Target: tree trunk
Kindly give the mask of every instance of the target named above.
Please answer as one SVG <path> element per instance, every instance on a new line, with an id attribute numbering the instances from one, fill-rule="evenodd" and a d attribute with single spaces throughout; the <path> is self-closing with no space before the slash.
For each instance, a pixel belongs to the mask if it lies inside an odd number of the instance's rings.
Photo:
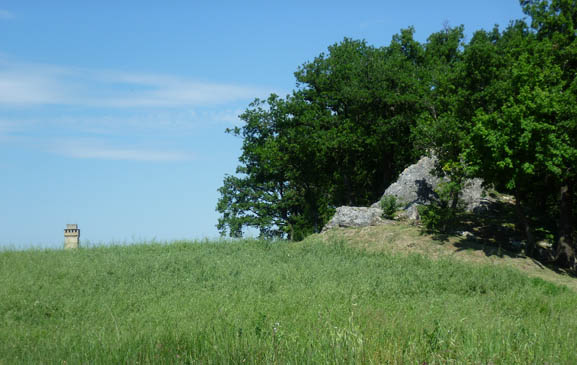
<path id="1" fill-rule="evenodd" d="M 457 211 L 459 203 L 461 192 L 463 188 L 463 181 L 462 177 L 460 177 L 452 176 L 452 182 L 454 185 L 450 188 L 452 189 L 451 194 L 451 209 L 454 214 Z"/>
<path id="2" fill-rule="evenodd" d="M 525 236 L 526 240 L 525 252 L 528 257 L 534 257 L 536 250 L 536 245 L 535 241 L 528 218 L 527 218 L 522 205 L 522 197 L 520 192 L 516 189 L 515 196 L 515 205 L 517 217 L 519 225 Z"/>
<path id="3" fill-rule="evenodd" d="M 556 247 L 556 260 L 558 265 L 565 268 L 575 268 L 575 249 L 573 239 L 573 234 L 574 230 L 572 225 L 573 217 L 572 207 L 573 205 L 573 184 L 568 181 L 564 181 L 560 189 L 559 214 L 559 238 Z"/>
<path id="4" fill-rule="evenodd" d="M 393 180 L 392 171 L 392 164 L 391 160 L 392 160 L 390 153 L 386 158 L 385 167 L 383 173 L 382 187 L 379 192 L 381 195 L 390 184 L 393 183 L 392 178 Z"/>
<path id="5" fill-rule="evenodd" d="M 352 186 L 349 175 L 348 173 L 345 173 L 343 177 L 344 177 L 345 193 L 346 205 L 351 206 L 353 205 L 353 201 Z"/>

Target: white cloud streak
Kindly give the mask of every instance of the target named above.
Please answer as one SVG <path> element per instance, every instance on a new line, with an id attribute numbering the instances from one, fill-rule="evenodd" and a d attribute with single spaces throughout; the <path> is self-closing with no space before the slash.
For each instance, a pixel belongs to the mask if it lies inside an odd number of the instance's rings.
<path id="1" fill-rule="evenodd" d="M 0 9 L 0 20 L 7 20 L 15 18 L 15 14 L 9 11 L 4 9 Z"/>
<path id="2" fill-rule="evenodd" d="M 24 136 L 44 131 L 57 131 L 79 135 L 87 135 L 142 136 L 156 136 L 160 133 L 167 137 L 173 136 L 192 135 L 201 128 L 210 128 L 217 127 L 221 133 L 226 127 L 243 125 L 238 116 L 243 112 L 243 108 L 216 107 L 218 108 L 202 108 L 192 109 L 184 108 L 162 109 L 130 110 L 126 113 L 116 113 L 109 111 L 102 115 L 90 115 L 80 112 L 57 115 L 47 114 L 18 117 L 3 117 L 0 110 L 0 134 L 11 135 L 19 134 Z"/>
<path id="3" fill-rule="evenodd" d="M 187 136 L 194 138 L 199 128 L 208 128 L 240 124 L 239 116 L 248 100 L 268 94 L 271 90 L 250 86 L 233 84 L 204 82 L 170 75 L 73 68 L 50 65 L 28 64 L 16 64 L 0 54 L 0 144 L 79 159 L 158 162 L 190 161 L 197 159 L 186 144 L 180 146 L 175 141 Z"/>
<path id="4" fill-rule="evenodd" d="M 267 94 L 267 90 L 259 87 L 222 83 L 201 82 L 185 78 L 156 74 L 143 74 L 126 72 L 108 71 L 40 65 L 16 65 L 0 61 L 0 105 L 15 106 L 48 105 L 64 105 L 117 108 L 203 106 L 219 105 L 241 100 L 247 100 Z"/>
<path id="5" fill-rule="evenodd" d="M 64 142 L 51 148 L 52 152 L 62 156 L 73 158 L 82 159 L 114 160 L 123 161 L 160 162 L 168 162 L 189 161 L 195 159 L 191 153 L 176 151 L 169 151 L 155 150 L 143 148 L 129 148 L 105 145 L 88 141 Z"/>
<path id="6" fill-rule="evenodd" d="M 33 75 L 17 74 L 5 73 L 0 70 L 0 104 L 17 105 L 46 104 L 56 104 L 60 101 L 66 98 L 66 94 L 57 83 L 47 78 Z"/>

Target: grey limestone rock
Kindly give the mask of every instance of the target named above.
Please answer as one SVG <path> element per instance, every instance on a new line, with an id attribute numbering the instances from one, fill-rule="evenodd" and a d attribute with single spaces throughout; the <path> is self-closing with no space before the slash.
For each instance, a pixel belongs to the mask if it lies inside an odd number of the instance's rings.
<path id="1" fill-rule="evenodd" d="M 408 167 L 399 175 L 398 179 L 385 190 L 383 196 L 395 196 L 400 203 L 405 206 L 405 209 L 418 204 L 427 204 L 436 197 L 434 189 L 444 180 L 431 174 L 435 166 L 435 159 L 427 156 L 421 158 L 418 162 Z"/>
<path id="2" fill-rule="evenodd" d="M 398 216 L 399 218 L 403 219 L 407 219 L 411 221 L 420 221 L 420 217 L 418 209 L 419 204 L 412 204 L 401 212 Z"/>
<path id="3" fill-rule="evenodd" d="M 386 222 L 386 220 L 382 219 L 382 209 L 375 207 L 355 207 L 343 206 L 337 208 L 335 214 L 331 220 L 327 223 L 323 229 L 323 231 L 337 227 L 363 227 L 381 224 Z"/>
<path id="4" fill-rule="evenodd" d="M 439 184 L 448 179 L 435 176 L 430 172 L 435 168 L 436 158 L 424 156 L 416 163 L 408 167 L 401 173 L 396 182 L 390 185 L 385 191 L 383 196 L 395 196 L 404 209 L 400 216 L 416 222 L 420 219 L 417 206 L 429 204 L 437 198 L 435 191 Z M 378 201 L 369 207 L 352 207 L 344 206 L 337 208 L 336 213 L 323 229 L 323 231 L 336 227 L 361 227 L 381 224 L 389 222 L 382 218 L 382 210 Z M 466 181 L 461 197 L 466 210 L 470 212 L 482 212 L 486 210 L 490 202 L 485 196 L 481 179 L 471 179 Z"/>
<path id="5" fill-rule="evenodd" d="M 435 190 L 441 182 L 449 180 L 435 176 L 430 172 L 434 169 L 436 161 L 435 157 L 424 156 L 416 163 L 408 167 L 401 173 L 396 182 L 390 185 L 385 191 L 383 196 L 395 196 L 402 205 L 405 213 L 402 215 L 411 220 L 418 220 L 417 206 L 430 204 L 437 197 Z M 484 196 L 483 182 L 480 178 L 472 179 L 466 181 L 461 196 L 466 211 L 473 212 L 481 212 L 485 210 L 489 202 Z M 371 207 L 378 207 L 380 202 L 376 202 Z"/>
<path id="6" fill-rule="evenodd" d="M 471 212 L 480 213 L 487 210 L 489 205 L 490 201 L 485 195 L 485 190 L 482 185 L 483 184 L 483 180 L 479 178 L 470 179 L 465 182 L 465 185 L 461 193 L 461 199 L 465 206 L 465 211 Z"/>

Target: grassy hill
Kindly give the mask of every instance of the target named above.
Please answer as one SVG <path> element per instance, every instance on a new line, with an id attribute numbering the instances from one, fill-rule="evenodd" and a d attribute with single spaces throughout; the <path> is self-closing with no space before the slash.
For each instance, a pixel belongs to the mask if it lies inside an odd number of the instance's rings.
<path id="1" fill-rule="evenodd" d="M 526 274 L 514 268 L 471 260 L 462 263 L 458 255 L 445 254 L 428 257 L 435 250 L 445 250 L 450 246 L 430 243 L 425 255 L 413 253 L 402 246 L 425 247 L 427 238 L 409 226 L 393 225 L 318 235 L 299 243 L 250 241 L 156 244 L 87 248 L 74 251 L 0 251 L 0 364 L 25 363 L 396 363 L 480 362 L 485 363 L 576 363 L 575 342 L 577 335 L 577 293 L 571 289 Z"/>
<path id="2" fill-rule="evenodd" d="M 445 258 L 457 260 L 461 262 L 487 265 L 497 267 L 504 267 L 516 269 L 531 277 L 542 279 L 565 286 L 577 293 L 577 278 L 572 274 L 553 265 L 549 265 L 526 256 L 520 249 L 514 250 L 505 245 L 498 245 L 480 237 L 463 236 L 458 234 L 440 236 L 429 234 L 424 234 L 420 228 L 403 222 L 396 222 L 386 225 L 357 228 L 342 228 L 334 229 L 310 238 L 330 243 L 335 240 L 343 240 L 351 247 L 357 248 L 371 252 L 386 252 L 392 254 L 418 254 L 434 259 Z"/>

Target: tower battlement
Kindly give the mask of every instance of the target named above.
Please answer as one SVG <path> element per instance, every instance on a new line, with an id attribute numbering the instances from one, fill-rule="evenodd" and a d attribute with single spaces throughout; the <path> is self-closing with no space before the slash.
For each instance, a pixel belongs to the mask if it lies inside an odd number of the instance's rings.
<path id="1" fill-rule="evenodd" d="M 80 231 L 77 224 L 67 224 L 65 229 L 64 230 L 64 239 L 65 237 L 64 248 L 67 249 L 78 248 L 79 246 Z"/>

